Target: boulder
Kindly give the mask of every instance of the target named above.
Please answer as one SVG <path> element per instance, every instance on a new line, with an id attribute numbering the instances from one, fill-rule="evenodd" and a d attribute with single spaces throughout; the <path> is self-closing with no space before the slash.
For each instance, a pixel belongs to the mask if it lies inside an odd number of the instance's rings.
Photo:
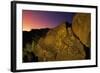
<path id="1" fill-rule="evenodd" d="M 90 48 L 91 44 L 91 15 L 88 13 L 79 13 L 75 15 L 73 19 L 72 25 L 72 29 L 74 33 L 85 46 Z"/>
<path id="2" fill-rule="evenodd" d="M 85 59 L 86 54 L 85 53 L 83 45 L 80 41 L 80 40 L 77 39 L 74 35 L 72 31 L 72 29 L 69 25 L 69 24 L 65 22 L 66 23 L 63 23 L 56 27 L 48 31 L 48 32 L 45 37 L 41 37 L 40 40 L 39 40 L 35 50 L 35 55 L 38 56 L 39 61 L 58 61 L 62 60 L 60 61 L 67 60 L 78 60 Z"/>

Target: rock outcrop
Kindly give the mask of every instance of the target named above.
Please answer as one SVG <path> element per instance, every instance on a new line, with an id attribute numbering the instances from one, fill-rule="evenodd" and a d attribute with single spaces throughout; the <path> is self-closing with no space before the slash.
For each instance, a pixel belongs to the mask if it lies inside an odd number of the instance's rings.
<path id="1" fill-rule="evenodd" d="M 58 26 L 48 31 L 48 32 L 45 37 L 41 37 L 40 40 L 39 40 L 37 45 L 35 49 L 34 50 L 35 55 L 37 56 L 39 61 L 53 61 L 68 60 L 78 60 L 85 59 L 86 54 L 85 53 L 83 45 L 80 40 L 76 37 L 75 37 L 71 27 L 68 25 L 71 25 L 67 23 L 63 23 Z"/>
<path id="2" fill-rule="evenodd" d="M 75 34 L 85 46 L 90 48 L 91 44 L 90 45 L 91 39 L 91 35 L 90 37 L 91 33 L 91 24 L 90 26 L 91 22 L 91 15 L 88 13 L 79 13 L 75 15 L 73 19 L 72 25 L 72 29 Z"/>

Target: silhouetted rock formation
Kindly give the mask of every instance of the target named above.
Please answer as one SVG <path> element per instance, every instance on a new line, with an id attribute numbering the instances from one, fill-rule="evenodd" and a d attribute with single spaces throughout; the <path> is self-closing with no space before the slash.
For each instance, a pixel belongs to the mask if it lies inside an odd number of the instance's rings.
<path id="1" fill-rule="evenodd" d="M 29 31 L 23 31 L 23 62 L 37 62 L 38 60 L 38 58 L 33 52 L 35 45 L 37 45 L 37 43 L 40 38 L 40 37 L 44 37 L 48 31 L 50 29 L 32 29 L 32 30 L 28 32 Z"/>
<path id="2" fill-rule="evenodd" d="M 33 29 L 30 31 L 23 31 L 23 48 L 25 48 L 25 46 L 27 43 L 31 44 L 33 40 L 37 42 L 40 38 L 40 37 L 44 37 L 48 31 L 50 29 L 47 28 L 45 29 Z"/>

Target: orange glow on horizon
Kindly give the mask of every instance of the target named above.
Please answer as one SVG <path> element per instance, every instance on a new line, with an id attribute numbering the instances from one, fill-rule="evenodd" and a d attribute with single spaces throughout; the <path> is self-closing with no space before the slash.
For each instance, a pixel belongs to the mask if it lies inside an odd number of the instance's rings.
<path id="1" fill-rule="evenodd" d="M 44 11 L 37 11 L 27 10 L 23 10 L 22 15 L 22 23 L 23 29 L 21 30 L 25 31 L 29 31 L 33 29 L 40 29 L 51 28 L 49 29 L 56 27 L 57 26 L 64 21 L 69 21 L 71 23 L 73 15 L 73 13 L 60 12 L 56 12 Z"/>

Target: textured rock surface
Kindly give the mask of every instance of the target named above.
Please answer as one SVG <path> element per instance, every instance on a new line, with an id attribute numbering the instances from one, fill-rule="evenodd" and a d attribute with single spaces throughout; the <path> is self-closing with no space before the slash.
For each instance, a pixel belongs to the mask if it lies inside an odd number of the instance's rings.
<path id="1" fill-rule="evenodd" d="M 91 24 L 90 26 L 91 22 L 91 18 L 90 14 L 86 13 L 81 14 L 83 13 L 78 13 L 80 14 L 76 14 L 74 18 L 73 17 L 72 29 L 75 34 L 81 41 L 85 46 L 90 47 L 91 37 L 90 39 L 91 31 Z"/>
<path id="2" fill-rule="evenodd" d="M 68 60 L 78 60 L 85 59 L 85 54 L 86 56 L 84 49 L 84 48 L 79 39 L 76 38 L 73 34 L 71 27 L 67 27 L 69 24 L 64 23 L 60 25 L 53 29 L 49 30 L 49 31 L 46 35 L 45 37 L 40 38 L 40 40 L 39 40 L 35 50 L 34 52 L 36 56 L 38 56 L 39 61 L 53 61 Z"/>

